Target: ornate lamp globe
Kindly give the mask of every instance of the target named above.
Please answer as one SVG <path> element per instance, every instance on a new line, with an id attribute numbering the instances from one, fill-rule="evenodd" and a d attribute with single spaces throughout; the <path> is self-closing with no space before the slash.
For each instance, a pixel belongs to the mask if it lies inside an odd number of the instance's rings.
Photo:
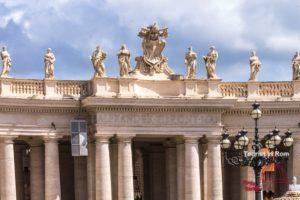
<path id="1" fill-rule="evenodd" d="M 244 128 L 243 129 L 239 134 L 238 140 L 237 140 L 240 146 L 244 147 L 248 146 L 249 142 L 249 138 L 246 136 L 247 132 Z"/>
<path id="2" fill-rule="evenodd" d="M 265 142 L 265 147 L 269 149 L 271 149 L 275 148 L 275 146 L 273 142 L 269 139 Z"/>
<path id="3" fill-rule="evenodd" d="M 273 134 L 270 140 L 272 141 L 275 146 L 278 146 L 281 142 L 282 140 L 280 136 L 279 137 L 279 132 L 280 132 L 275 126 L 275 128 L 272 132 Z"/>
<path id="4" fill-rule="evenodd" d="M 292 134 L 293 133 L 288 130 L 285 134 L 286 135 L 283 141 L 284 146 L 287 147 L 291 147 L 292 146 L 294 141 L 292 137 L 291 136 Z"/>
<path id="5" fill-rule="evenodd" d="M 244 147 L 243 146 L 239 144 L 238 140 L 237 139 L 234 143 L 234 148 L 237 150 L 242 150 Z"/>
<path id="6" fill-rule="evenodd" d="M 253 109 L 251 113 L 251 117 L 254 119 L 259 119 L 262 115 L 262 113 L 260 109 L 259 108 L 260 104 L 259 103 L 255 103 L 252 105 Z"/>
<path id="7" fill-rule="evenodd" d="M 221 138 L 220 144 L 222 149 L 226 149 L 230 148 L 231 144 L 231 141 L 228 139 L 229 135 L 230 134 L 227 134 L 226 132 L 222 134 L 222 140 Z"/>

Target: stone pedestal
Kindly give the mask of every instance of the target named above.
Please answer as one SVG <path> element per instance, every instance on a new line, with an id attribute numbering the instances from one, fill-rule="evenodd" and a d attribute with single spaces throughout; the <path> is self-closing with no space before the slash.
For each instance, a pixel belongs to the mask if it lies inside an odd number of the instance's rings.
<path id="1" fill-rule="evenodd" d="M 112 200 L 111 179 L 110 161 L 109 144 L 109 138 L 113 136 L 110 135 L 108 136 L 95 136 L 96 138 L 96 150 L 95 159 L 96 167 L 95 165 L 96 187 L 96 200 Z"/>
<path id="2" fill-rule="evenodd" d="M 247 84 L 247 88 L 248 94 L 247 99 L 251 100 L 255 100 L 259 98 L 259 85 L 260 83 L 256 81 L 248 81 Z"/>
<path id="3" fill-rule="evenodd" d="M 45 98 L 50 99 L 54 99 L 58 98 L 58 96 L 56 92 L 56 87 L 57 81 L 55 80 L 48 79 L 44 79 L 45 94 Z"/>
<path id="4" fill-rule="evenodd" d="M 219 91 L 219 84 L 220 84 L 222 80 L 220 79 L 210 79 L 208 80 L 207 81 L 208 87 L 208 91 L 207 98 L 221 98 L 222 96 L 220 92 Z"/>
<path id="5" fill-rule="evenodd" d="M 172 143 L 174 142 L 169 141 L 165 143 L 165 151 L 166 169 L 166 189 L 167 187 L 166 196 L 166 200 L 176 200 L 177 198 L 177 182 L 176 159 L 176 148 L 175 144 Z"/>
<path id="6" fill-rule="evenodd" d="M 57 138 L 48 137 L 44 139 L 45 143 L 45 200 L 61 200 L 61 189 L 60 178 L 59 157 L 59 152 Z"/>
<path id="7" fill-rule="evenodd" d="M 296 99 L 300 99 L 300 80 L 294 80 L 293 83 L 293 87 L 294 93 L 293 98 Z"/>
<path id="8" fill-rule="evenodd" d="M 15 169 L 14 150 L 14 146 L 13 137 L 2 137 L 0 138 L 1 142 L 2 157 L 1 170 L 2 168 L 1 176 L 2 174 L 1 181 L 1 199 L 10 200 L 15 200 L 17 199 L 16 192 Z"/>
<path id="9" fill-rule="evenodd" d="M 44 200 L 45 193 L 44 184 L 45 186 L 44 177 L 44 148 L 42 142 L 43 141 L 31 141 L 27 143 L 31 144 L 30 145 L 30 185 L 31 191 L 30 189 L 31 200 Z"/>
<path id="10" fill-rule="evenodd" d="M 184 141 L 180 139 L 179 138 L 176 145 L 177 167 L 177 200 L 181 200 L 180 199 L 184 200 L 185 192 L 185 171 L 185 158 L 184 160 L 185 154 L 185 150 Z"/>
<path id="11" fill-rule="evenodd" d="M 134 200 L 134 195 L 133 176 L 132 155 L 132 149 L 131 144 L 132 136 L 118 136 L 118 200 Z"/>
<path id="12" fill-rule="evenodd" d="M 219 138 L 208 138 L 207 151 L 208 149 L 208 195 L 210 200 L 223 200 L 222 170 L 222 166 L 221 153 Z"/>
<path id="13" fill-rule="evenodd" d="M 198 142 L 199 138 L 185 138 L 185 200 L 198 200 L 201 198 L 200 179 L 200 168 L 199 163 L 200 165 L 199 158 L 199 144 Z"/>
<path id="14" fill-rule="evenodd" d="M 137 79 L 131 78 L 127 78 L 123 77 L 118 79 L 119 83 L 119 90 L 118 97 L 123 97 L 127 98 L 134 97 L 134 81 Z"/>
<path id="15" fill-rule="evenodd" d="M 89 141 L 88 148 L 87 166 L 87 180 L 88 200 L 95 200 L 95 189 L 96 191 L 95 184 L 95 145 L 94 141 Z"/>

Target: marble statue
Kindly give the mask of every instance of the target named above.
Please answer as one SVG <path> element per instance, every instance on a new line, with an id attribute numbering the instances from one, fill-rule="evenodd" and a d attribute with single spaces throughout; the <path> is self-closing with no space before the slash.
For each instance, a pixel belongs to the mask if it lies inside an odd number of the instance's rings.
<path id="1" fill-rule="evenodd" d="M 261 63 L 259 59 L 256 55 L 256 53 L 257 52 L 253 51 L 252 50 L 251 55 L 249 59 L 250 65 L 250 76 L 249 80 L 252 81 L 256 81 L 256 78 L 259 71 L 260 71 Z"/>
<path id="2" fill-rule="evenodd" d="M 95 78 L 100 77 L 105 77 L 105 68 L 104 61 L 106 58 L 106 53 L 99 47 L 101 46 L 97 46 L 91 57 L 91 60 L 95 71 L 94 76 Z"/>
<path id="3" fill-rule="evenodd" d="M 54 79 L 54 69 L 55 57 L 50 48 L 48 48 L 44 56 L 44 61 L 45 77 L 47 79 Z"/>
<path id="4" fill-rule="evenodd" d="M 121 77 L 125 77 L 128 76 L 130 71 L 131 71 L 130 58 L 130 53 L 128 49 L 127 49 L 125 44 L 123 44 L 117 55 L 118 56 L 118 60 L 120 71 L 120 75 Z"/>
<path id="5" fill-rule="evenodd" d="M 3 66 L 2 71 L 0 77 L 5 78 L 9 77 L 8 75 L 10 71 L 12 63 L 12 62 L 9 52 L 8 53 L 7 49 L 5 45 L 4 47 L 2 47 L 1 55 L 2 63 L 2 68 Z"/>
<path id="6" fill-rule="evenodd" d="M 293 80 L 299 80 L 300 78 L 300 53 L 298 52 L 296 52 L 292 60 L 292 64 L 293 76 Z"/>
<path id="7" fill-rule="evenodd" d="M 160 29 L 158 25 L 155 22 L 154 24 L 149 26 L 145 28 L 141 28 L 140 32 L 139 32 L 138 36 L 144 40 L 142 42 L 143 56 L 136 57 L 137 64 L 135 69 L 134 72 L 139 72 L 146 75 L 153 75 L 156 73 L 164 73 L 168 75 L 173 74 L 173 72 L 168 66 L 166 57 L 162 55 L 162 51 L 164 50 L 166 43 L 164 39 L 162 38 L 167 38 L 168 36 L 168 29 L 166 28 Z"/>
<path id="8" fill-rule="evenodd" d="M 187 71 L 186 78 L 189 79 L 194 79 L 196 78 L 197 62 L 197 54 L 193 51 L 192 47 L 189 47 L 185 57 L 185 63 L 187 67 Z"/>
<path id="9" fill-rule="evenodd" d="M 212 46 L 209 51 L 207 55 L 205 56 L 203 56 L 203 60 L 204 60 L 207 73 L 207 78 L 210 79 L 216 79 L 218 78 L 216 74 L 216 64 L 218 57 L 218 53 L 214 46 Z"/>

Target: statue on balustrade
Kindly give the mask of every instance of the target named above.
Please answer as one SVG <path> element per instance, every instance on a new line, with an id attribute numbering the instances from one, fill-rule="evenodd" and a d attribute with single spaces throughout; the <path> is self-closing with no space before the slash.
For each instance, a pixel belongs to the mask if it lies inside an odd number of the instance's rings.
<path id="1" fill-rule="evenodd" d="M 130 53 L 128 49 L 127 49 L 125 44 L 123 44 L 117 55 L 118 57 L 119 66 L 120 70 L 120 75 L 121 77 L 125 77 L 128 76 L 130 71 L 131 71 L 130 58 Z"/>
<path id="2" fill-rule="evenodd" d="M 10 71 L 12 63 L 12 62 L 9 52 L 8 52 L 6 47 L 4 47 L 6 46 L 2 47 L 1 55 L 2 63 L 2 68 L 3 66 L 2 71 L 0 77 L 5 78 L 9 77 L 8 75 Z"/>
<path id="3" fill-rule="evenodd" d="M 48 79 L 54 79 L 54 64 L 56 59 L 55 58 L 54 54 L 53 54 L 51 49 L 49 48 L 48 48 L 44 56 L 44 62 L 45 74 L 45 78 Z"/>
<path id="4" fill-rule="evenodd" d="M 292 60 L 293 77 L 293 80 L 300 80 L 300 53 L 298 52 L 296 52 Z"/>
<path id="5" fill-rule="evenodd" d="M 207 73 L 207 78 L 210 79 L 216 79 L 218 78 L 216 74 L 216 64 L 218 57 L 218 53 L 215 47 L 213 46 L 211 46 L 209 51 L 207 55 L 205 56 L 203 56 L 203 60 L 204 60 Z"/>
<path id="6" fill-rule="evenodd" d="M 105 68 L 104 61 L 106 58 L 106 53 L 99 47 L 101 46 L 97 46 L 91 57 L 91 60 L 95 71 L 94 76 L 96 78 L 101 77 L 105 77 Z"/>
<path id="7" fill-rule="evenodd" d="M 192 47 L 189 47 L 185 57 L 185 63 L 187 67 L 187 71 L 186 78 L 189 79 L 194 79 L 196 78 L 197 62 L 197 54 L 193 51 Z"/>
<path id="8" fill-rule="evenodd" d="M 164 50 L 166 43 L 164 39 L 162 38 L 167 38 L 168 36 L 168 29 L 166 28 L 160 29 L 158 25 L 155 22 L 154 24 L 149 26 L 145 28 L 141 28 L 140 32 L 139 32 L 138 36 L 143 39 L 142 44 L 143 52 L 143 56 L 136 57 L 137 64 L 134 73 L 141 73 L 145 75 L 153 75 L 156 73 L 164 73 L 167 75 L 173 74 L 173 72 L 168 66 L 166 57 L 162 55 L 162 51 Z"/>
<path id="9" fill-rule="evenodd" d="M 261 63 L 259 59 L 256 55 L 256 53 L 257 52 L 253 51 L 252 50 L 251 55 L 249 59 L 250 65 L 250 76 L 249 81 L 256 81 L 256 79 L 257 75 L 260 70 L 261 66 Z"/>

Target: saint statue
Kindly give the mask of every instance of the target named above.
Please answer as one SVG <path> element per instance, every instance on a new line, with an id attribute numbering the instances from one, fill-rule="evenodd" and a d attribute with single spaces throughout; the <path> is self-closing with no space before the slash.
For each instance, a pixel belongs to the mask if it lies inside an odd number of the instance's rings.
<path id="1" fill-rule="evenodd" d="M 256 53 L 257 52 L 253 51 L 252 50 L 251 55 L 249 59 L 250 65 L 250 76 L 249 80 L 252 81 L 256 81 L 256 77 L 259 71 L 260 71 L 261 63 L 259 59 L 256 55 Z"/>
<path id="2" fill-rule="evenodd" d="M 210 79 L 216 79 L 218 78 L 216 74 L 216 64 L 218 57 L 218 53 L 214 46 L 212 46 L 209 51 L 207 55 L 205 56 L 203 56 L 203 60 L 204 60 L 207 73 L 207 78 Z"/>
<path id="3" fill-rule="evenodd" d="M 156 73 L 164 73 L 167 75 L 173 74 L 173 72 L 168 66 L 166 57 L 162 55 L 162 51 L 164 50 L 166 43 L 164 39 L 162 38 L 167 38 L 168 36 L 168 29 L 166 28 L 160 29 L 158 25 L 155 22 L 154 24 L 149 26 L 146 28 L 141 28 L 141 29 L 138 35 L 140 37 L 143 39 L 142 44 L 143 52 L 143 56 L 136 57 L 137 64 L 135 69 L 134 72 L 139 72 L 146 75 L 153 75 Z"/>
<path id="4" fill-rule="evenodd" d="M 292 60 L 293 77 L 293 80 L 299 80 L 300 78 L 300 53 L 298 52 L 296 52 Z"/>
<path id="5" fill-rule="evenodd" d="M 9 77 L 8 75 L 10 71 L 12 63 L 12 61 L 10 55 L 7 50 L 6 46 L 3 46 L 2 49 L 1 54 L 2 64 L 2 68 L 3 66 L 2 71 L 0 77 L 5 78 Z"/>
<path id="6" fill-rule="evenodd" d="M 95 71 L 94 76 L 95 78 L 100 77 L 105 77 L 105 68 L 104 61 L 106 58 L 106 53 L 99 47 L 101 46 L 97 46 L 91 57 L 91 60 Z"/>
<path id="7" fill-rule="evenodd" d="M 123 44 L 117 55 L 118 56 L 118 60 L 120 71 L 120 75 L 121 77 L 125 77 L 128 76 L 130 71 L 131 71 L 130 58 L 130 53 L 128 49 L 127 49 L 125 44 Z"/>
<path id="8" fill-rule="evenodd" d="M 44 56 L 44 62 L 45 74 L 45 78 L 48 79 L 54 79 L 54 69 L 55 57 L 50 48 L 48 48 Z"/>
<path id="9" fill-rule="evenodd" d="M 197 54 L 193 51 L 192 47 L 189 47 L 185 57 L 185 63 L 187 67 L 187 71 L 186 78 L 189 79 L 195 79 L 196 77 L 197 61 Z"/>

